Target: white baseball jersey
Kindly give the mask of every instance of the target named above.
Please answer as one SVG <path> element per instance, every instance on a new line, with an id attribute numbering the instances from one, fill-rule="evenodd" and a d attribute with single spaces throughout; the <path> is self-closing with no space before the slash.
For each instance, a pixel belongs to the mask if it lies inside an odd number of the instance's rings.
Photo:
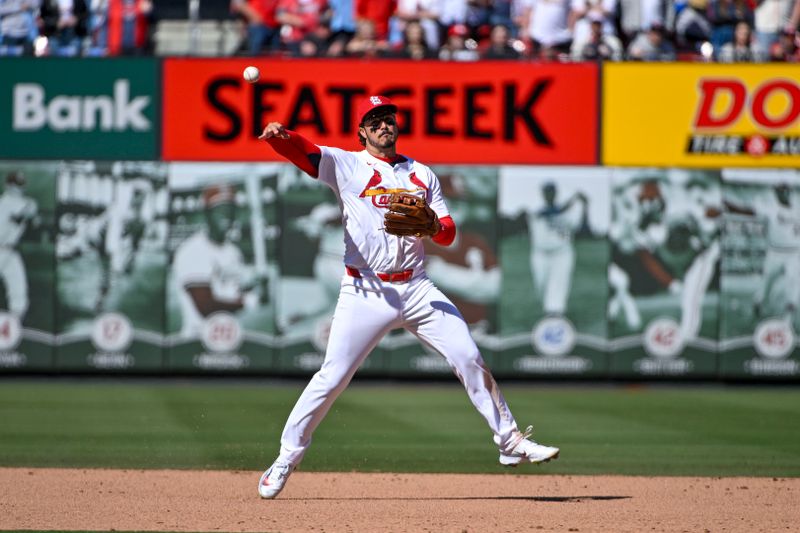
<path id="1" fill-rule="evenodd" d="M 203 229 L 192 235 L 177 248 L 173 264 L 173 271 L 178 290 L 182 317 L 181 335 L 188 337 L 198 336 L 204 319 L 197 309 L 187 289 L 193 285 L 209 285 L 215 300 L 233 302 L 241 296 L 241 283 L 245 273 L 244 261 L 240 250 L 230 242 L 219 244 L 212 241 Z"/>
<path id="2" fill-rule="evenodd" d="M 529 213 L 528 218 L 530 228 L 531 246 L 534 251 L 551 252 L 572 246 L 573 235 L 581 223 L 582 208 L 575 203 L 562 212 L 559 207 L 544 207 L 538 211 Z"/>
<path id="3" fill-rule="evenodd" d="M 720 195 L 718 191 L 695 187 L 687 191 L 687 201 L 682 205 L 687 215 L 697 222 L 699 231 L 704 238 L 714 235 L 719 231 L 720 218 L 717 216 L 710 216 L 708 212 L 714 212 L 721 213 L 722 209 Z M 677 214 L 682 214 L 680 210 L 676 208 Z"/>
<path id="4" fill-rule="evenodd" d="M 0 246 L 12 248 L 16 245 L 24 231 L 26 226 L 27 220 L 36 215 L 37 211 L 36 203 L 30 198 L 16 191 L 6 191 L 0 197 Z"/>
<path id="5" fill-rule="evenodd" d="M 342 211 L 345 246 L 345 264 L 360 269 L 367 269 L 376 272 L 396 272 L 414 268 L 415 272 L 422 272 L 424 255 L 423 244 L 419 238 L 394 236 L 382 230 L 389 197 L 393 192 L 406 192 L 426 198 L 431 208 L 441 219 L 449 214 L 443 199 L 438 179 L 427 166 L 408 158 L 398 163 L 392 164 L 370 155 L 367 151 L 351 152 L 332 147 L 320 146 L 322 156 L 319 167 L 319 179 L 331 187 L 336 194 Z"/>
<path id="6" fill-rule="evenodd" d="M 757 214 L 767 219 L 767 242 L 770 247 L 786 249 L 796 249 L 800 248 L 800 210 L 796 204 L 792 203 L 788 206 L 776 201 L 772 201 L 758 205 Z"/>

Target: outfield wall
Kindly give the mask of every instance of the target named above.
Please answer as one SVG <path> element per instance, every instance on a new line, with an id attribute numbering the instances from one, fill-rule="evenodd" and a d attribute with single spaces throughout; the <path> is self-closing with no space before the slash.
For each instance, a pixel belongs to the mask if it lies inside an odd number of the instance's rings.
<path id="1" fill-rule="evenodd" d="M 341 230 L 333 193 L 281 161 L 256 138 L 259 124 L 276 117 L 320 143 L 354 148 L 353 100 L 368 91 L 388 92 L 400 105 L 403 150 L 431 164 L 440 179 L 461 236 L 450 249 L 429 245 L 426 271 L 463 312 L 485 357 L 498 375 L 520 377 L 770 378 L 797 380 L 800 373 L 798 294 L 800 290 L 800 172 L 800 99 L 792 66 L 735 69 L 705 65 L 558 65 L 262 61 L 260 83 L 250 86 L 239 79 L 246 60 L 145 59 L 103 60 L 11 59 L 0 62 L 0 116 L 0 175 L 21 171 L 27 176 L 26 201 L 4 205 L 3 286 L 0 290 L 0 371 L 56 371 L 307 374 L 319 367 L 341 275 Z M 210 251 L 197 241 L 207 224 L 202 195 L 220 184 L 233 190 L 237 207 L 230 237 L 230 267 L 212 290 L 217 298 L 243 307 L 197 320 L 182 286 L 203 275 Z M 361 370 L 376 375 L 448 375 L 450 367 L 400 330 L 383 340 Z M 553 182 L 561 216 L 545 209 L 543 186 Z M 367 72 L 381 83 L 352 83 Z"/>

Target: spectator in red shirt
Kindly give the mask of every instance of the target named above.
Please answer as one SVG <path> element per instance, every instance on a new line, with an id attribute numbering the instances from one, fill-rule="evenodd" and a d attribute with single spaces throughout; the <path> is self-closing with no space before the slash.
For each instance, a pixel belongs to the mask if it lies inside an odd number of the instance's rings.
<path id="1" fill-rule="evenodd" d="M 149 51 L 150 39 L 150 26 L 153 10 L 153 4 L 151 0 L 109 0 L 108 7 L 108 37 L 108 55 L 138 55 Z"/>
<path id="2" fill-rule="evenodd" d="M 353 57 L 376 57 L 385 55 L 388 49 L 388 45 L 385 41 L 381 41 L 377 39 L 372 21 L 367 19 L 359 19 L 356 23 L 356 32 L 353 38 L 347 44 L 345 48 L 346 54 Z"/>
<path id="3" fill-rule="evenodd" d="M 374 26 L 375 36 L 378 41 L 388 41 L 389 21 L 396 11 L 397 5 L 397 0 L 356 0 L 356 19 L 366 19 L 372 21 Z"/>
<path id="4" fill-rule="evenodd" d="M 276 11 L 276 20 L 285 27 L 280 31 L 287 50 L 294 55 L 300 55 L 301 42 L 309 36 L 314 34 L 321 22 L 321 15 L 326 12 L 327 0 L 278 0 Z"/>
<path id="5" fill-rule="evenodd" d="M 249 55 L 258 55 L 264 50 L 273 51 L 277 49 L 279 45 L 280 30 L 276 15 L 278 0 L 232 0 L 230 7 L 232 12 L 242 17 L 247 25 L 248 49 Z"/>

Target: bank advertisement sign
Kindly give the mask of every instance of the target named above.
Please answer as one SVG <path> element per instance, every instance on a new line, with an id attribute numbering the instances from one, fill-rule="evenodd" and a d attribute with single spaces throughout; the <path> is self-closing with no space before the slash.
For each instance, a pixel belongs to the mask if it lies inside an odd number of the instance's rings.
<path id="1" fill-rule="evenodd" d="M 607 165 L 647 166 L 734 167 L 800 167 L 800 65 L 729 65 L 676 63 L 672 64 L 605 64 L 603 72 L 603 93 L 602 162 Z"/>
<path id="2" fill-rule="evenodd" d="M 0 158 L 20 158 L 46 159 L 67 158 L 90 159 L 154 159 L 158 158 L 156 134 L 159 128 L 160 93 L 157 89 L 159 64 L 155 59 L 136 58 L 109 60 L 105 59 L 65 60 L 57 58 L 8 58 L 3 60 L 0 82 Z"/>

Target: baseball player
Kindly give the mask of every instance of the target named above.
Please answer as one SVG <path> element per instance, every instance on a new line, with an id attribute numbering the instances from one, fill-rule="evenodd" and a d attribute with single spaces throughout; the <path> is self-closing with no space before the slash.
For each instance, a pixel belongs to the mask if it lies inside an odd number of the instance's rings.
<path id="1" fill-rule="evenodd" d="M 780 278 L 784 278 L 786 288 L 784 313 L 790 320 L 800 304 L 800 265 L 800 214 L 792 199 L 791 189 L 788 184 L 782 183 L 774 186 L 775 202 L 764 202 L 753 209 L 736 205 L 726 201 L 725 206 L 727 210 L 734 213 L 752 216 L 759 215 L 767 219 L 766 235 L 767 247 L 760 284 L 754 296 L 753 307 L 755 316 L 760 317 L 764 312 L 765 303 L 770 297 L 776 283 Z"/>
<path id="2" fill-rule="evenodd" d="M 19 171 L 12 171 L 6 177 L 3 193 L 0 197 L 0 275 L 5 288 L 8 310 L 12 314 L 21 322 L 29 306 L 28 288 L 25 267 L 20 254 L 15 248 L 29 223 L 34 220 L 37 215 L 37 206 L 34 200 L 24 194 L 24 188 L 26 181 L 24 174 Z"/>
<path id="3" fill-rule="evenodd" d="M 147 223 L 152 222 L 154 215 L 146 202 L 149 185 L 136 184 L 123 197 L 123 201 L 113 203 L 101 217 L 103 228 L 101 239 L 97 246 L 101 267 L 99 294 L 95 304 L 95 311 L 99 312 L 106 308 L 109 292 L 118 284 L 122 277 L 132 271 L 134 261 L 144 234 Z"/>
<path id="4" fill-rule="evenodd" d="M 259 480 L 258 490 L 261 498 L 273 498 L 279 494 L 291 473 L 302 459 L 311 443 L 313 433 L 357 369 L 382 337 L 395 328 L 404 328 L 443 355 L 464 385 L 473 404 L 488 423 L 500 452 L 500 464 L 511 466 L 525 461 L 540 463 L 558 457 L 558 448 L 540 445 L 528 439 L 533 428 L 520 432 L 505 400 L 478 350 L 460 313 L 429 279 L 423 268 L 424 255 L 422 238 L 429 237 L 443 246 L 454 241 L 456 228 L 445 204 L 437 177 L 426 165 L 397 153 L 398 126 L 396 120 L 397 107 L 385 96 L 369 96 L 357 105 L 358 138 L 365 149 L 357 152 L 316 145 L 277 122 L 268 123 L 260 137 L 302 170 L 332 188 L 339 202 L 344 226 L 345 254 L 339 299 L 335 310 L 325 357 L 321 368 L 312 378 L 289 415 L 282 435 L 279 456 Z"/>
<path id="5" fill-rule="evenodd" d="M 235 312 L 244 308 L 253 309 L 259 305 L 261 297 L 257 289 L 247 291 L 244 282 L 247 275 L 242 253 L 227 237 L 234 221 L 235 195 L 232 186 L 208 186 L 202 195 L 205 212 L 206 228 L 200 229 L 177 247 L 173 263 L 173 271 L 178 290 L 182 321 L 181 336 L 185 338 L 198 338 L 201 334 L 205 318 L 217 311 Z"/>
<path id="6" fill-rule="evenodd" d="M 622 310 L 629 329 L 638 330 L 641 326 L 641 316 L 631 293 L 652 294 L 660 290 L 667 289 L 674 294 L 680 294 L 682 286 L 654 252 L 666 241 L 668 234 L 664 219 L 666 204 L 657 180 L 645 180 L 614 194 L 614 221 L 608 230 L 612 245 L 612 261 L 609 266 L 609 283 L 611 291 L 608 307 L 609 319 L 614 320 Z M 631 277 L 628 272 L 636 272 L 637 276 Z"/>
<path id="7" fill-rule="evenodd" d="M 544 314 L 549 315 L 564 315 L 571 286 L 575 260 L 573 236 L 585 221 L 587 214 L 587 197 L 580 192 L 561 205 L 556 204 L 557 189 L 555 183 L 549 182 L 542 185 L 542 194 L 546 203 L 543 208 L 528 213 L 529 236 L 531 241 L 530 265 L 536 289 L 542 300 Z"/>

